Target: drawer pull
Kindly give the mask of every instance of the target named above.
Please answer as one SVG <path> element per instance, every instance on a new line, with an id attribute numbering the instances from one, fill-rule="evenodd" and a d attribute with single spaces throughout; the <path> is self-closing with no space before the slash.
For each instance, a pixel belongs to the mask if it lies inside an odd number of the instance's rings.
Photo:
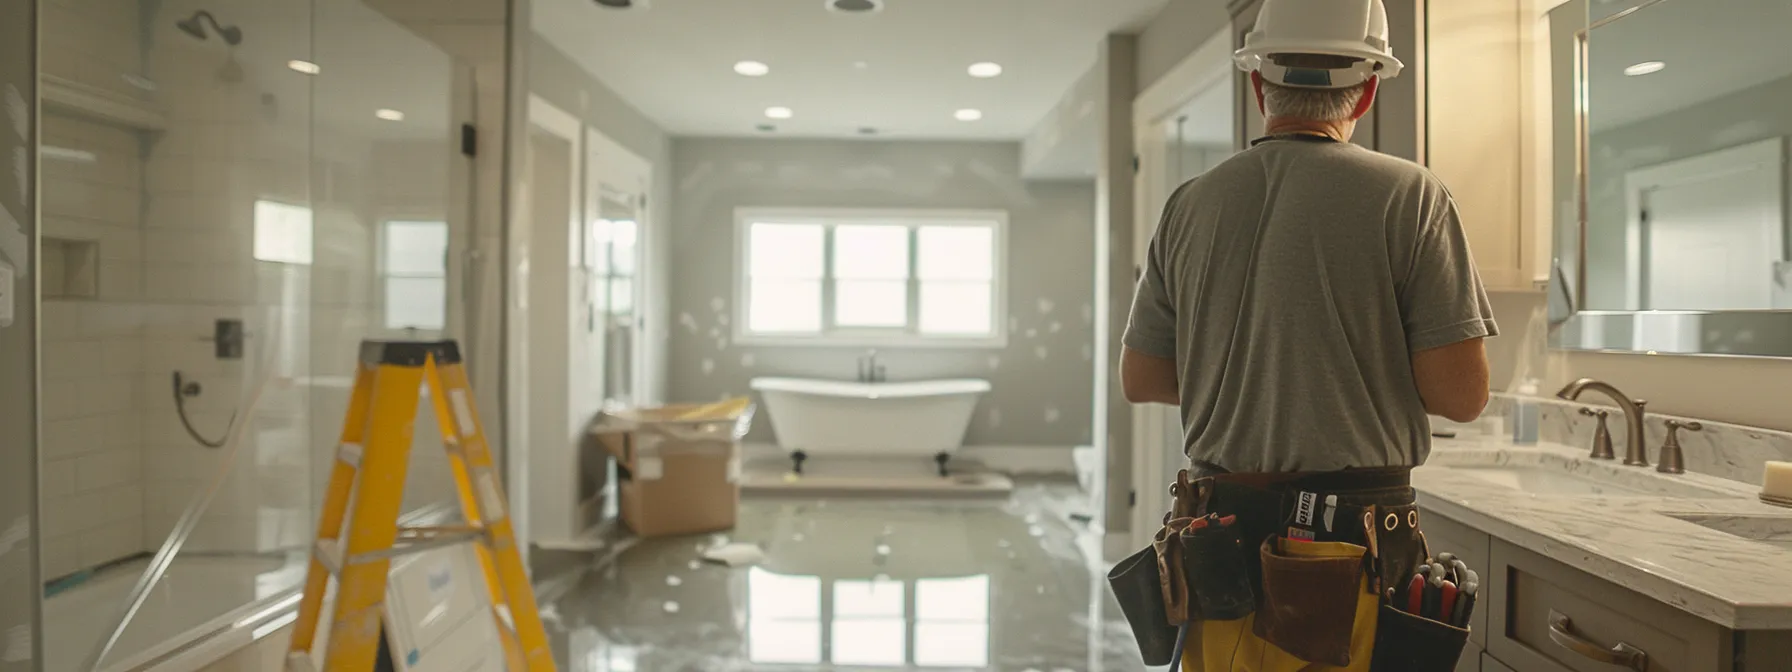
<path id="1" fill-rule="evenodd" d="M 1648 653 L 1621 641 L 1607 649 L 1574 633 L 1571 620 L 1568 616 L 1551 609 L 1549 616 L 1550 635 L 1553 642 L 1560 646 L 1588 659 L 1605 664 L 1624 667 L 1637 672 L 1649 672 Z"/>

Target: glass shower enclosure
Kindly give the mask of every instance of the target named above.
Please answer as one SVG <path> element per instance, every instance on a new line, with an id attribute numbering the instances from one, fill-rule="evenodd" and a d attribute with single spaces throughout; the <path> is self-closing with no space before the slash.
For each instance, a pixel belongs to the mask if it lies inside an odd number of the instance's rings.
<path id="1" fill-rule="evenodd" d="M 256 639 L 284 627 L 303 578 L 319 500 L 348 401 L 359 341 L 369 338 L 457 338 L 465 333 L 472 168 L 462 149 L 462 125 L 472 121 L 470 70 L 437 44 L 381 10 L 378 0 L 40 0 L 40 180 L 36 328 L 40 335 L 38 418 L 39 518 L 36 587 L 42 590 L 42 669 L 57 672 L 133 669 L 193 656 L 189 644 L 224 630 L 248 627 Z M 418 422 L 405 510 L 424 513 L 454 497 L 433 422 Z M 15 333 L 0 328 L 0 355 L 16 360 Z M 13 622 L 11 596 L 0 599 L 0 625 Z M 0 519 L 0 570 L 12 563 Z M 10 56 L 3 67 L 7 85 L 17 86 Z M 4 15 L 0 32 L 25 26 Z"/>

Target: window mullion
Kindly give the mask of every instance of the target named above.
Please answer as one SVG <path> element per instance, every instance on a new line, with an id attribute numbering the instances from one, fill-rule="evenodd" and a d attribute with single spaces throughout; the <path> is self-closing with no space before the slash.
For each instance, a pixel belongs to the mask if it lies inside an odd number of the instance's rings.
<path id="1" fill-rule="evenodd" d="M 920 286 L 918 258 L 919 254 L 918 239 L 919 226 L 911 225 L 907 228 L 908 240 L 907 277 L 906 281 L 908 289 L 907 296 L 908 312 L 907 327 L 906 331 L 911 335 L 917 335 L 921 334 L 920 317 Z"/>
<path id="2" fill-rule="evenodd" d="M 835 304 L 834 242 L 835 228 L 832 222 L 823 224 L 824 238 L 821 287 L 822 311 L 821 327 L 824 334 L 837 331 Z"/>

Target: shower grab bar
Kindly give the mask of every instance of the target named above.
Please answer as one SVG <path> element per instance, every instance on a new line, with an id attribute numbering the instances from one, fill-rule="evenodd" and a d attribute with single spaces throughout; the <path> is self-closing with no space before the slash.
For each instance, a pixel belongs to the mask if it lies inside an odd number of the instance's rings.
<path id="1" fill-rule="evenodd" d="M 199 496 L 192 500 L 133 588 L 122 612 L 118 614 L 107 637 L 82 668 L 90 672 L 100 672 L 102 663 L 116 646 L 126 628 L 147 600 L 151 590 L 159 583 L 228 478 L 241 451 L 242 439 L 249 422 L 234 422 L 226 438 L 226 453 L 216 476 Z M 272 375 L 264 375 L 251 392 L 246 404 L 239 404 L 239 408 L 247 412 L 243 416 L 251 418 Z M 278 350 L 270 345 L 276 339 L 268 339 L 264 344 L 263 371 L 272 371 L 273 354 Z"/>

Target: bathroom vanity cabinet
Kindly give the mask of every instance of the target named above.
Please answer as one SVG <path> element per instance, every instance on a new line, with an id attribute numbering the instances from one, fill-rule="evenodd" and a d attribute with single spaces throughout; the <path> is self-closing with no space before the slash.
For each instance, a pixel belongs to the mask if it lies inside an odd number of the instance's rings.
<path id="1" fill-rule="evenodd" d="M 1499 672 L 1522 669 L 1531 672 L 1608 672 L 1615 669 L 1645 672 L 1739 671 L 1783 670 L 1792 656 L 1792 631 L 1736 631 L 1705 620 L 1674 607 L 1425 509 L 1422 524 L 1432 552 L 1458 553 L 1480 577 L 1479 596 L 1470 639 L 1456 671 Z"/>

